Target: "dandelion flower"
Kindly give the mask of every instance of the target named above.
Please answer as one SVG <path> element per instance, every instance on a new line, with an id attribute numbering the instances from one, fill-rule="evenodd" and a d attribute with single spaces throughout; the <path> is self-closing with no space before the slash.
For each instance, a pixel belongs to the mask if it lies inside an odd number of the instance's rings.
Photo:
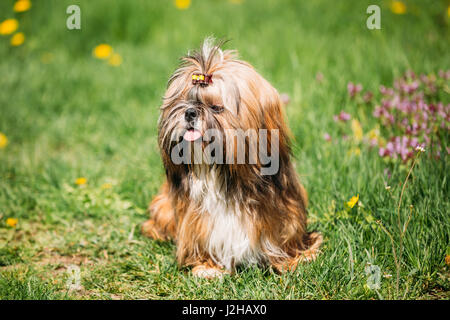
<path id="1" fill-rule="evenodd" d="M 101 189 L 108 189 L 112 188 L 112 184 L 110 183 L 104 183 L 101 187 Z"/>
<path id="2" fill-rule="evenodd" d="M 231 3 L 236 4 L 240 4 L 244 1 L 242 0 L 229 0 Z"/>
<path id="3" fill-rule="evenodd" d="M 349 208 L 353 208 L 358 202 L 359 200 L 359 194 L 356 196 L 354 196 L 346 203 Z"/>
<path id="4" fill-rule="evenodd" d="M 8 144 L 8 138 L 4 134 L 0 132 L 0 149 L 5 148 Z"/>
<path id="5" fill-rule="evenodd" d="M 0 23 L 0 35 L 7 35 L 11 34 L 16 31 L 19 25 L 18 21 L 15 19 L 7 19 Z"/>
<path id="6" fill-rule="evenodd" d="M 122 57 L 118 54 L 114 52 L 108 60 L 108 64 L 112 66 L 117 66 L 121 65 L 122 61 Z"/>
<path id="7" fill-rule="evenodd" d="M 9 226 L 14 228 L 14 226 L 15 228 L 18 222 L 18 219 L 16 218 L 7 218 L 6 220 L 6 224 Z"/>
<path id="8" fill-rule="evenodd" d="M 14 34 L 10 41 L 11 46 L 19 46 L 23 44 L 25 40 L 25 37 L 23 33 L 21 32 L 17 32 L 19 33 Z"/>
<path id="9" fill-rule="evenodd" d="M 96 58 L 101 59 L 106 59 L 110 57 L 113 51 L 111 46 L 107 44 L 101 44 L 97 46 L 94 49 L 93 53 Z"/>
<path id="10" fill-rule="evenodd" d="M 445 261 L 447 265 L 450 265 L 450 255 L 448 255 L 445 257 Z"/>
<path id="11" fill-rule="evenodd" d="M 392 1 L 390 5 L 390 7 L 391 11 L 395 14 L 401 15 L 406 13 L 406 5 L 401 1 Z"/>
<path id="12" fill-rule="evenodd" d="M 447 16 L 450 17 L 450 6 L 448 6 L 447 11 Z"/>
<path id="13" fill-rule="evenodd" d="M 16 12 L 24 12 L 30 9 L 31 7 L 31 1 L 27 0 L 19 0 L 15 2 L 13 9 Z"/>
<path id="14" fill-rule="evenodd" d="M 183 10 L 188 9 L 190 7 L 191 1 L 192 0 L 175 0 L 175 5 L 178 9 Z"/>
<path id="15" fill-rule="evenodd" d="M 83 177 L 79 177 L 81 178 L 77 178 L 75 181 L 75 184 L 81 186 L 81 185 L 85 185 L 87 182 L 87 178 Z"/>

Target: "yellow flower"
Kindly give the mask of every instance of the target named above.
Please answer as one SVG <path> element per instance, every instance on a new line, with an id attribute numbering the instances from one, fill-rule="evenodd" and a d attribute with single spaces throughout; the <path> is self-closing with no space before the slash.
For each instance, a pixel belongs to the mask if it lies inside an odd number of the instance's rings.
<path id="1" fill-rule="evenodd" d="M 445 260 L 446 264 L 449 265 L 450 265 L 450 255 L 446 255 Z"/>
<path id="2" fill-rule="evenodd" d="M 8 144 L 8 138 L 4 134 L 0 132 L 0 149 L 5 148 Z"/>
<path id="3" fill-rule="evenodd" d="M 7 19 L 0 23 L 0 35 L 7 35 L 11 34 L 16 31 L 19 25 L 18 21 L 15 19 Z"/>
<path id="4" fill-rule="evenodd" d="M 84 177 L 79 177 L 81 178 L 77 178 L 75 181 L 75 184 L 80 185 L 85 185 L 87 183 L 87 179 Z"/>
<path id="5" fill-rule="evenodd" d="M 31 2 L 28 0 L 19 0 L 15 2 L 13 9 L 16 12 L 24 12 L 30 9 L 31 7 Z"/>
<path id="6" fill-rule="evenodd" d="M 358 202 L 359 200 L 359 194 L 356 196 L 354 196 L 346 203 L 349 208 L 353 208 Z"/>
<path id="7" fill-rule="evenodd" d="M 96 46 L 93 52 L 94 56 L 99 59 L 105 59 L 109 58 L 113 51 L 111 46 L 107 44 L 101 44 L 97 46 Z"/>
<path id="8" fill-rule="evenodd" d="M 108 64 L 112 66 L 117 66 L 121 65 L 122 61 L 122 57 L 118 54 L 114 52 L 108 60 Z"/>
<path id="9" fill-rule="evenodd" d="M 6 224 L 11 227 L 16 227 L 17 223 L 18 223 L 18 219 L 16 218 L 7 218 L 6 220 Z"/>
<path id="10" fill-rule="evenodd" d="M 450 17 L 450 4 L 447 9 L 447 16 Z"/>
<path id="11" fill-rule="evenodd" d="M 374 128 L 376 129 L 373 129 L 368 132 L 368 136 L 369 140 L 373 140 L 374 139 L 378 140 L 379 134 L 379 128 Z"/>
<path id="12" fill-rule="evenodd" d="M 391 11 L 395 14 L 405 14 L 406 12 L 406 5 L 401 1 L 391 1 L 390 7 Z"/>
<path id="13" fill-rule="evenodd" d="M 351 125 L 351 126 L 356 142 L 360 142 L 362 140 L 363 136 L 363 131 L 361 125 L 359 121 L 355 119 L 353 119 Z"/>
<path id="14" fill-rule="evenodd" d="M 357 156 L 359 156 L 361 152 L 361 151 L 359 147 L 355 147 L 355 148 L 350 149 L 347 154 L 349 156 L 353 154 Z"/>
<path id="15" fill-rule="evenodd" d="M 191 1 L 192 0 L 175 0 L 175 5 L 178 9 L 183 10 L 184 10 L 190 7 Z"/>
<path id="16" fill-rule="evenodd" d="M 101 189 L 108 189 L 112 188 L 112 184 L 110 183 L 104 183 L 101 187 Z"/>
<path id="17" fill-rule="evenodd" d="M 21 32 L 17 32 L 19 33 L 14 34 L 10 41 L 10 44 L 13 46 L 19 46 L 24 43 L 25 39 L 25 37 L 23 33 Z"/>
<path id="18" fill-rule="evenodd" d="M 45 64 L 48 64 L 52 62 L 53 58 L 53 54 L 49 52 L 46 52 L 41 55 L 41 62 Z"/>
<path id="19" fill-rule="evenodd" d="M 238 4 L 242 3 L 243 0 L 230 0 L 231 3 Z"/>

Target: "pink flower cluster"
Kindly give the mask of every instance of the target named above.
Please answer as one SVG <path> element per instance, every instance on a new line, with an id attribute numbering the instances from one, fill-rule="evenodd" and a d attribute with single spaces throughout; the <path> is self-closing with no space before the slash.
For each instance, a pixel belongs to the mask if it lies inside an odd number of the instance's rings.
<path id="1" fill-rule="evenodd" d="M 349 94 L 351 98 L 355 97 L 359 92 L 361 92 L 363 88 L 361 84 L 356 84 L 356 85 L 351 82 L 349 82 L 347 86 L 347 89 Z"/>
<path id="2" fill-rule="evenodd" d="M 379 153 L 381 157 L 401 158 L 404 162 L 413 157 L 415 148 L 420 147 L 433 150 L 435 156 L 440 157 L 444 149 L 447 154 L 450 149 L 446 146 L 450 129 L 450 104 L 442 101 L 445 86 L 449 86 L 450 71 L 440 71 L 438 77 L 433 75 L 417 77 L 413 72 L 409 71 L 403 76 L 395 81 L 393 89 L 380 86 L 381 102 L 375 106 L 373 116 L 379 119 L 383 127 L 384 132 L 389 136 L 386 146 L 379 149 Z"/>
<path id="3" fill-rule="evenodd" d="M 417 147 L 424 147 L 425 144 L 419 144 L 418 139 L 414 137 L 415 138 L 410 138 L 407 136 L 403 136 L 401 137 L 397 136 L 392 138 L 386 145 L 386 147 L 379 147 L 379 155 L 383 157 L 387 156 L 391 157 L 395 159 L 399 157 L 404 161 L 405 161 L 413 157 L 414 151 Z"/>
<path id="4" fill-rule="evenodd" d="M 342 111 L 338 114 L 340 115 L 334 115 L 333 118 L 335 122 L 342 121 L 340 122 L 345 122 L 351 119 L 351 115 L 343 111 Z"/>

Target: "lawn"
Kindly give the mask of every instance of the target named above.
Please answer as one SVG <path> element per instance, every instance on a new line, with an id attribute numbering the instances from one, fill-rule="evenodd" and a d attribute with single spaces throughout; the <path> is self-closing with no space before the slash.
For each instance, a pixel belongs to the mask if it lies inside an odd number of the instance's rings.
<path id="1" fill-rule="evenodd" d="M 192 0 L 188 8 L 181 10 L 171 1 L 45 0 L 32 2 L 31 9 L 18 13 L 13 11 L 14 1 L 0 1 L 0 22 L 13 17 L 19 22 L 18 31 L 24 33 L 26 41 L 17 46 L 10 45 L 11 34 L 0 36 L 0 299 L 449 299 L 450 227 L 448 128 L 449 80 L 438 71 L 450 69 L 449 1 L 405 1 L 394 7 L 390 1 Z M 140 234 L 140 225 L 149 217 L 146 208 L 164 180 L 164 172 L 157 145 L 157 119 L 167 80 L 176 67 L 179 57 L 196 47 L 209 35 L 230 39 L 224 48 L 235 49 L 282 93 L 286 93 L 290 100 L 285 109 L 293 137 L 293 150 L 296 169 L 309 194 L 309 229 L 320 231 L 324 237 L 322 253 L 315 262 L 299 266 L 295 272 L 278 274 L 269 268 L 242 267 L 233 275 L 214 280 L 197 279 L 175 263 L 175 244 L 150 240 Z M 439 87 L 432 99 L 446 106 L 447 117 L 443 126 L 431 132 L 432 143 L 425 146 L 425 152 L 415 151 L 405 160 L 379 154 L 379 148 L 385 145 L 393 131 L 372 114 L 382 98 L 380 86 L 393 87 L 394 81 L 409 70 L 440 82 Z M 375 3 L 381 7 L 381 30 L 368 30 L 366 7 Z M 77 3 L 81 9 L 81 30 L 68 30 L 66 8 Z M 102 42 L 112 47 L 114 59 L 97 59 L 92 51 Z M 347 87 L 349 82 L 362 85 L 362 91 L 351 97 Z M 442 149 L 438 157 L 434 141 L 440 141 Z M 367 143 L 367 137 L 376 139 L 377 147 Z M 67 286 L 79 276 L 80 286 Z M 406 177 L 414 162 L 414 167 L 405 185 Z"/>

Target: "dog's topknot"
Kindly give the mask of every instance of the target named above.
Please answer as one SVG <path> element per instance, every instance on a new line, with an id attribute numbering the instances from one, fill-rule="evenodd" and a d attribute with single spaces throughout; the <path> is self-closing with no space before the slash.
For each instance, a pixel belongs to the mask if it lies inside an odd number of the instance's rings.
<path id="1" fill-rule="evenodd" d="M 200 50 L 194 50 L 192 53 L 188 51 L 188 55 L 181 60 L 186 63 L 192 63 L 197 64 L 201 70 L 198 70 L 203 73 L 209 74 L 212 68 L 215 64 L 223 62 L 223 52 L 221 48 L 226 42 L 226 40 L 217 40 L 213 37 L 209 37 L 204 40 Z"/>
<path id="2" fill-rule="evenodd" d="M 223 51 L 221 48 L 228 40 L 217 40 L 213 37 L 207 37 L 203 42 L 199 50 L 189 51 L 187 55 L 181 58 L 181 62 L 179 67 L 169 80 L 168 82 L 168 86 L 176 79 L 183 75 L 187 69 L 191 69 L 194 72 L 205 74 L 213 74 L 215 70 L 217 70 L 224 61 L 226 59 L 236 58 L 236 52 L 229 50 Z"/>

